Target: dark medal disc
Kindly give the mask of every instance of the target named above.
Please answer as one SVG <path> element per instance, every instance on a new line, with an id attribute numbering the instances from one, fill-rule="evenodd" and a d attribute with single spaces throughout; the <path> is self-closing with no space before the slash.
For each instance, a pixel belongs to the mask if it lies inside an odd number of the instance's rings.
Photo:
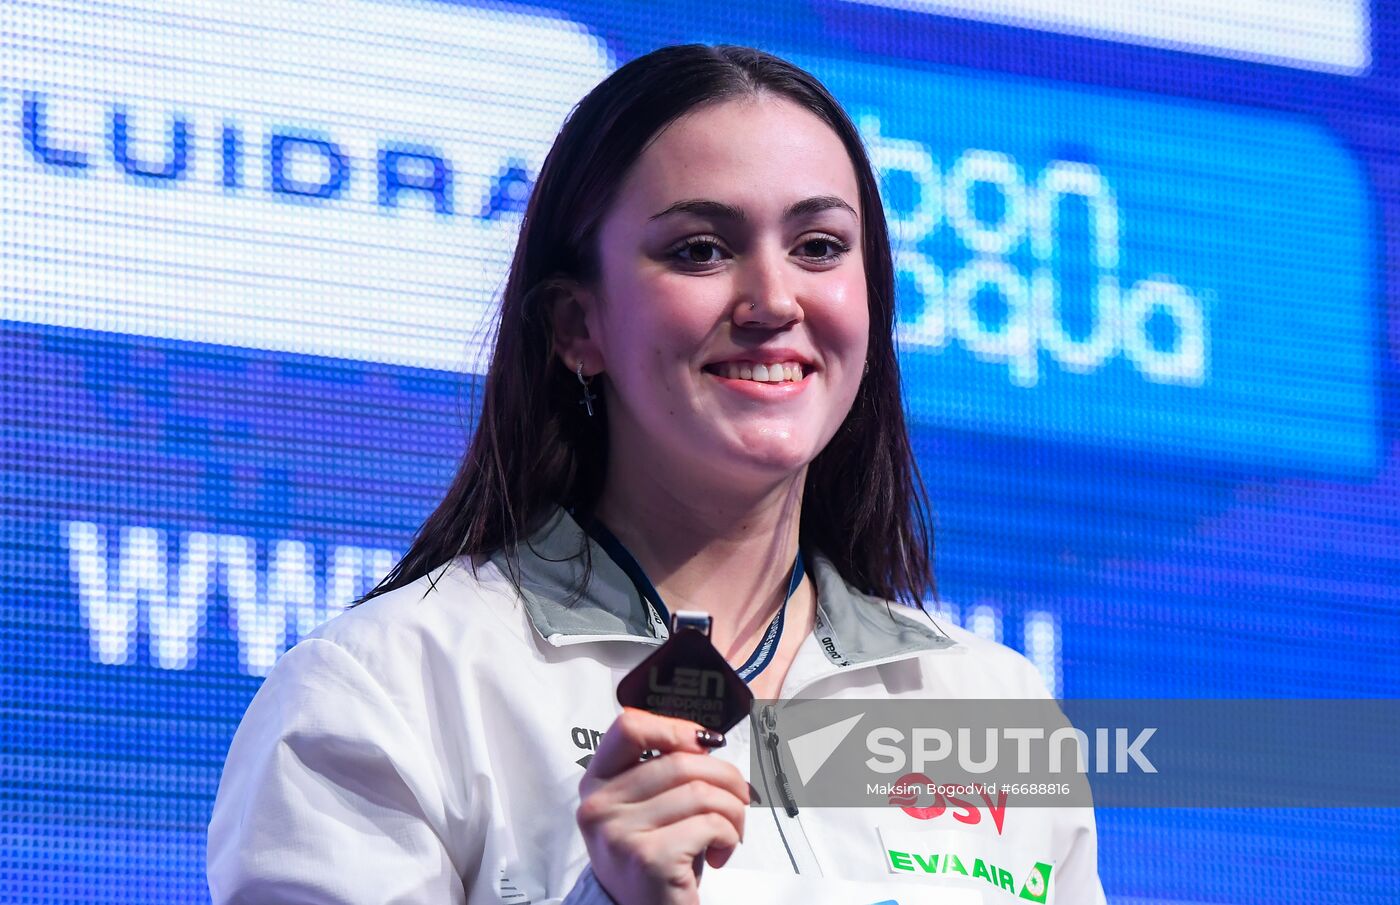
<path id="1" fill-rule="evenodd" d="M 679 610 L 673 617 L 671 635 L 665 642 L 622 679 L 617 688 L 617 699 L 622 705 L 689 720 L 714 731 L 727 732 L 749 714 L 754 696 L 747 685 L 709 640 L 710 615 Z"/>

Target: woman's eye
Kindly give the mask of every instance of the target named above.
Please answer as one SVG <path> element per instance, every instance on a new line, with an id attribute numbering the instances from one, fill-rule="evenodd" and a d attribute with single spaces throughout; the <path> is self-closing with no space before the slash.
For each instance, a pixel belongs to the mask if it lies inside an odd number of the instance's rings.
<path id="1" fill-rule="evenodd" d="M 684 266 L 703 267 L 720 263 L 730 256 L 716 238 L 695 237 L 685 241 L 670 251 L 671 258 Z M 832 236 L 816 236 L 801 242 L 796 253 L 809 260 L 824 263 L 834 262 L 850 250 L 850 246 Z"/>
<path id="2" fill-rule="evenodd" d="M 683 264 L 702 265 L 718 263 L 723 257 L 721 248 L 716 241 L 701 238 L 688 241 L 672 252 L 673 256 L 679 259 Z"/>
<path id="3" fill-rule="evenodd" d="M 814 237 L 803 242 L 800 246 L 802 254 L 807 257 L 823 261 L 834 260 L 850 250 L 849 245 L 832 237 Z"/>

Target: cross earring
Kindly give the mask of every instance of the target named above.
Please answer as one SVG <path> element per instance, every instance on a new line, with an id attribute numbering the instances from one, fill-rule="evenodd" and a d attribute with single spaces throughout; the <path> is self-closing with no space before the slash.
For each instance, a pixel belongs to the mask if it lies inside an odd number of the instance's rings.
<path id="1" fill-rule="evenodd" d="M 583 387 L 583 396 L 578 403 L 586 407 L 587 415 L 591 418 L 594 414 L 592 403 L 598 397 L 590 391 L 590 387 L 593 377 L 586 378 L 583 374 L 584 363 L 581 359 L 578 363 L 576 372 L 578 380 Z"/>

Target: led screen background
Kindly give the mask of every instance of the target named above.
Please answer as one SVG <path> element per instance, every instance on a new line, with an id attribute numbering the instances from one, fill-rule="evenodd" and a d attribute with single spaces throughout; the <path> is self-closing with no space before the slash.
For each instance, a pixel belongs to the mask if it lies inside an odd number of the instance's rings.
<path id="1" fill-rule="evenodd" d="M 1024 650 L 1062 697 L 1394 697 L 1400 690 L 1400 458 L 1396 414 L 1400 336 L 1394 261 L 1400 198 L 1400 7 L 1351 3 L 1222 4 L 1217 18 L 1167 0 L 1142 3 L 1144 25 L 1094 22 L 1093 4 L 774 1 L 752 9 L 673 2 L 463 4 L 346 2 L 6 4 L 0 12 L 0 407 L 6 426 L 0 462 L 0 674 L 4 678 L 0 832 L 0 899 L 18 902 L 204 902 L 203 836 L 224 753 L 242 711 L 278 653 L 382 576 L 444 489 L 469 433 L 471 396 L 492 306 L 532 177 L 570 105 L 611 68 L 661 43 L 747 42 L 793 58 L 825 79 L 858 120 L 883 177 L 899 262 L 902 365 L 916 450 L 937 509 L 940 606 L 956 621 Z M 1101 811 L 1101 869 L 1111 902 L 1394 902 L 1400 818 L 1388 811 Z"/>

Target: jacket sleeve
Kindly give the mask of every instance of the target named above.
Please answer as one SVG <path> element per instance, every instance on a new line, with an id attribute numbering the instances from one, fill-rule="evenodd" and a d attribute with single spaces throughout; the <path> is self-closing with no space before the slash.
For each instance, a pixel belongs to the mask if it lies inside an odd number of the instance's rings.
<path id="1" fill-rule="evenodd" d="M 1054 902 L 1078 905 L 1106 905 L 1106 898 L 1098 872 L 1097 841 L 1095 820 L 1092 808 L 1087 808 L 1084 823 L 1075 829 L 1068 851 L 1061 861 L 1056 871 Z"/>
<path id="2" fill-rule="evenodd" d="M 455 864 L 447 845 L 445 807 L 430 747 L 417 734 L 379 682 L 350 654 L 333 642 L 312 638 L 287 651 L 256 694 L 233 739 L 216 798 L 208 835 L 207 874 L 214 905 L 297 903 L 400 905 L 464 903 L 463 864 Z"/>
<path id="3" fill-rule="evenodd" d="M 590 865 L 585 866 L 575 885 L 562 901 L 561 905 L 618 905 L 597 879 Z"/>
<path id="4" fill-rule="evenodd" d="M 1058 903 L 1073 903 L 1077 905 L 1106 905 L 1106 897 L 1099 874 L 1098 863 L 1096 816 L 1093 807 L 1056 809 L 1056 813 L 1064 819 L 1069 837 L 1068 849 L 1056 870 L 1054 901 Z M 1026 675 L 1025 682 L 1029 697 L 1053 700 L 1053 696 L 1038 672 L 1028 660 L 1017 653 L 1017 658 Z"/>

